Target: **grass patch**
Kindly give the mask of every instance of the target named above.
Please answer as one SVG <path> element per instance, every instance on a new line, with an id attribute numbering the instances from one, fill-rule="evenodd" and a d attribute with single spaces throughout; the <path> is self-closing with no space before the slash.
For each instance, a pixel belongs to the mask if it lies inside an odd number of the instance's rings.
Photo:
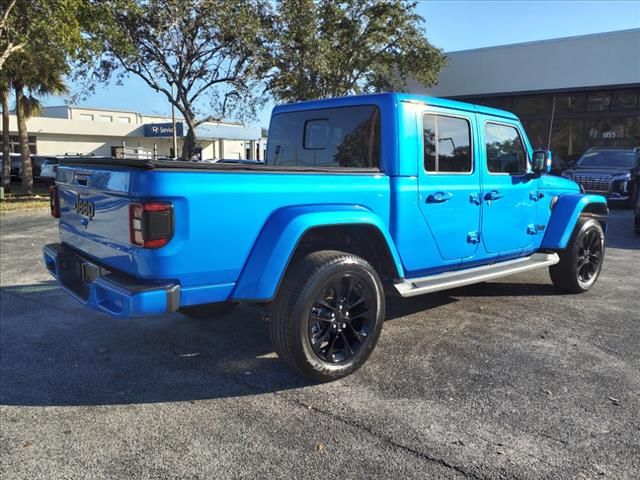
<path id="1" fill-rule="evenodd" d="M 7 198 L 6 196 L 4 201 L 0 201 L 0 212 L 9 211 L 15 211 L 45 208 L 49 208 L 49 198 L 38 196 L 23 196 L 16 198 Z"/>
<path id="2" fill-rule="evenodd" d="M 34 186 L 32 195 L 27 195 L 20 192 L 21 187 L 18 183 L 14 185 L 11 185 L 11 192 L 5 192 L 4 199 L 0 201 L 0 212 L 11 211 L 16 211 L 36 209 L 47 208 L 49 207 L 49 189 L 47 186 L 39 184 Z"/>

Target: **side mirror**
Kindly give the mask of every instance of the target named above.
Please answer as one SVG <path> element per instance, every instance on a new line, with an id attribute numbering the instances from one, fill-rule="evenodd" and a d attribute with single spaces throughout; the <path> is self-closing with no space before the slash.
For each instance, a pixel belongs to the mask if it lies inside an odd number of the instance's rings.
<path id="1" fill-rule="evenodd" d="M 552 152 L 549 150 L 537 150 L 533 152 L 532 161 L 532 169 L 534 174 L 550 173 L 552 169 Z"/>

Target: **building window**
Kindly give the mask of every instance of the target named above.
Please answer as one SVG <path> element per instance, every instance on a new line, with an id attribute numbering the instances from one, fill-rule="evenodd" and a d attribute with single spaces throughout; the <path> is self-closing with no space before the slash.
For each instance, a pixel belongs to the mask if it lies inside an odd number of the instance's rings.
<path id="1" fill-rule="evenodd" d="M 79 115 L 79 119 L 82 120 L 88 120 L 93 121 L 94 119 L 94 118 L 93 114 L 88 114 L 80 113 Z"/>
<path id="2" fill-rule="evenodd" d="M 577 112 L 581 112 L 585 110 L 586 106 L 586 95 L 577 93 L 575 94 L 562 94 L 556 96 L 556 110 L 558 113 Z"/>
<path id="3" fill-rule="evenodd" d="M 23 153 L 20 145 L 19 136 L 10 136 L 10 153 Z M 31 154 L 37 154 L 37 136 L 28 136 L 29 149 Z"/>
<path id="4" fill-rule="evenodd" d="M 608 91 L 601 91 L 599 92 L 593 92 L 588 94 L 587 99 L 587 111 L 602 111 L 609 110 L 611 103 L 611 93 Z"/>
<path id="5" fill-rule="evenodd" d="M 487 98 L 483 98 L 479 103 L 482 105 L 494 108 L 510 111 L 513 109 L 512 97 L 491 97 Z"/>
<path id="6" fill-rule="evenodd" d="M 117 118 L 117 120 L 119 123 L 123 123 L 130 124 L 131 122 L 131 118 L 129 117 L 121 116 Z"/>
<path id="7" fill-rule="evenodd" d="M 100 115 L 99 120 L 103 122 L 113 122 L 113 117 L 109 115 Z"/>
<path id="8" fill-rule="evenodd" d="M 554 121 L 551 145 L 552 150 L 557 153 L 572 160 L 579 156 L 585 150 L 584 137 L 584 133 L 585 123 L 583 119 L 557 119 Z"/>
<path id="9" fill-rule="evenodd" d="M 637 124 L 638 118 L 628 117 L 624 118 L 601 118 L 587 121 L 587 129 L 589 146 L 622 147 L 634 147 L 637 143 L 637 127 L 633 124 Z"/>
<path id="10" fill-rule="evenodd" d="M 549 110 L 549 103 L 550 97 L 547 95 L 531 95 L 529 96 L 516 97 L 515 100 L 514 111 L 519 115 L 540 115 L 547 114 Z"/>
<path id="11" fill-rule="evenodd" d="M 534 149 L 546 149 L 548 138 L 548 120 L 528 120 L 522 120 L 527 136 L 531 144 Z"/>
<path id="12" fill-rule="evenodd" d="M 638 104 L 638 91 L 633 89 L 628 89 L 626 90 L 618 90 L 613 92 L 612 97 L 612 108 L 615 110 L 632 110 L 637 108 Z"/>
<path id="13" fill-rule="evenodd" d="M 465 119 L 461 118 L 429 114 L 425 114 L 423 118 L 423 139 L 424 167 L 427 172 L 434 173 L 470 173 L 472 169 L 470 123 Z"/>
<path id="14" fill-rule="evenodd" d="M 494 173 L 521 174 L 527 172 L 527 156 L 521 139 L 517 129 L 513 126 L 491 123 L 487 123 L 485 127 L 485 135 L 487 164 L 489 172 Z"/>

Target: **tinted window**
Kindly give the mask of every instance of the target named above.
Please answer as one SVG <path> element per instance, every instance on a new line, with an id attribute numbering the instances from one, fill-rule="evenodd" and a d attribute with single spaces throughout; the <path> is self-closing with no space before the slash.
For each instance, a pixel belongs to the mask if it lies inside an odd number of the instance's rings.
<path id="1" fill-rule="evenodd" d="M 380 146 L 380 116 L 377 107 L 369 105 L 283 113 L 274 116 L 270 126 L 266 163 L 272 165 L 320 167 L 374 168 L 379 166 Z"/>
<path id="2" fill-rule="evenodd" d="M 576 112 L 585 110 L 586 103 L 586 99 L 584 94 L 568 94 L 558 95 L 556 98 L 556 108 L 558 112 Z"/>
<path id="3" fill-rule="evenodd" d="M 496 173 L 523 173 L 527 171 L 527 156 L 522 141 L 516 128 L 511 126 L 489 123 L 485 126 L 485 135 L 487 162 L 489 172 Z"/>
<path id="4" fill-rule="evenodd" d="M 524 96 L 515 98 L 515 102 L 514 111 L 521 115 L 544 114 L 548 112 L 549 108 L 549 103 L 550 97 L 546 95 L 537 95 L 533 96 Z"/>
<path id="5" fill-rule="evenodd" d="M 587 110 L 592 111 L 597 111 L 608 110 L 610 106 L 611 102 L 611 97 L 610 92 L 606 91 L 602 92 L 597 92 L 589 93 L 587 99 Z"/>
<path id="6" fill-rule="evenodd" d="M 613 109 L 624 110 L 635 109 L 637 104 L 637 94 L 635 90 L 630 89 L 628 90 L 613 91 L 612 106 Z"/>
<path id="7" fill-rule="evenodd" d="M 426 114 L 423 118 L 424 163 L 426 172 L 444 172 L 459 173 L 472 172 L 470 125 L 466 119 L 438 115 Z"/>

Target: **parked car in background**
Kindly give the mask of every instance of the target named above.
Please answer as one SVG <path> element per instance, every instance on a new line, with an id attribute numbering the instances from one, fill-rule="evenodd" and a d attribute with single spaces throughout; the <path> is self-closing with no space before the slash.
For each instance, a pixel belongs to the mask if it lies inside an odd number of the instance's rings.
<path id="1" fill-rule="evenodd" d="M 635 203 L 636 181 L 636 173 L 639 163 L 639 156 L 640 148 L 612 148 L 598 147 L 590 149 L 581 156 L 574 166 L 564 171 L 562 175 L 566 178 L 573 180 L 583 188 L 585 192 L 600 194 L 606 197 L 609 202 L 616 203 L 632 208 Z"/>
<path id="2" fill-rule="evenodd" d="M 38 155 L 31 155 L 32 173 L 34 183 L 35 182 L 39 182 L 41 179 L 41 169 L 42 165 L 46 158 L 46 157 Z M 22 174 L 23 170 L 22 165 L 22 161 L 20 166 L 19 177 L 22 178 Z"/>
<path id="3" fill-rule="evenodd" d="M 20 174 L 22 162 L 21 155 L 12 153 L 10 156 L 10 172 L 11 180 L 18 181 L 22 178 Z"/>
<path id="4" fill-rule="evenodd" d="M 55 183 L 55 179 L 59 162 L 59 158 L 55 157 L 46 157 L 43 162 L 40 169 L 40 180 L 46 184 L 51 185 Z"/>

